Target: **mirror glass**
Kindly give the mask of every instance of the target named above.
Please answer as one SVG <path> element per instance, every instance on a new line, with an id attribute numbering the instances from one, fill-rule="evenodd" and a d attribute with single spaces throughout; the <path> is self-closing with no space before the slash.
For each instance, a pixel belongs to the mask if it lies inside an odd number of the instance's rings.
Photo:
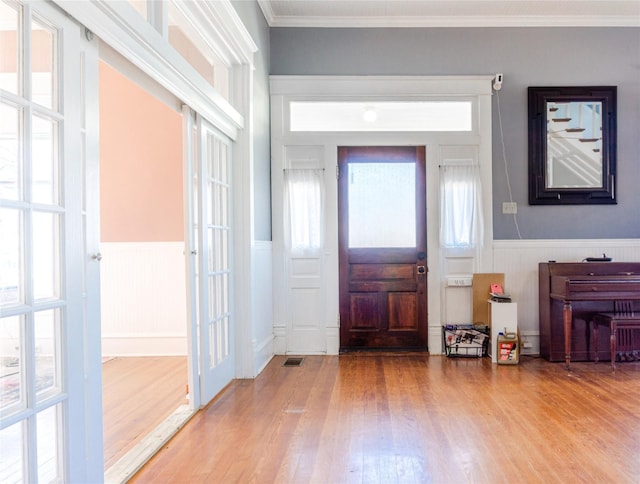
<path id="1" fill-rule="evenodd" d="M 602 188 L 602 102 L 598 101 L 590 102 L 555 102 L 546 102 L 547 108 L 547 137 L 546 188 Z"/>

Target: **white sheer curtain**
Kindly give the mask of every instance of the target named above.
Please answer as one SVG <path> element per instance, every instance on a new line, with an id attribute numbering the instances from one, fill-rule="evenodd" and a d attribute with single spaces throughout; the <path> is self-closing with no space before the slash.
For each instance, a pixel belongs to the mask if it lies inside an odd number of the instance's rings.
<path id="1" fill-rule="evenodd" d="M 313 253 L 321 250 L 324 237 L 323 210 L 324 188 L 324 169 L 288 169 L 284 171 L 285 183 L 285 204 L 287 212 L 285 218 L 285 241 L 289 250 L 293 253 Z"/>
<path id="2" fill-rule="evenodd" d="M 481 246 L 483 237 L 482 202 L 480 175 L 478 166 L 474 164 L 465 164 L 455 165 L 440 166 L 440 242 L 443 247 L 456 248 L 472 248 Z"/>

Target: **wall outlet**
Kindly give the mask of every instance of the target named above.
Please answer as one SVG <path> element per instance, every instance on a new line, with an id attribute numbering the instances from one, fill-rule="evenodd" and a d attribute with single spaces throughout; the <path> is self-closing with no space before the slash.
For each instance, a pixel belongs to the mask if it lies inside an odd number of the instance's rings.
<path id="1" fill-rule="evenodd" d="M 517 203 L 515 202 L 503 202 L 502 207 L 502 213 L 505 214 L 517 214 Z"/>
<path id="2" fill-rule="evenodd" d="M 532 348 L 532 343 L 525 341 L 522 345 L 524 349 Z"/>

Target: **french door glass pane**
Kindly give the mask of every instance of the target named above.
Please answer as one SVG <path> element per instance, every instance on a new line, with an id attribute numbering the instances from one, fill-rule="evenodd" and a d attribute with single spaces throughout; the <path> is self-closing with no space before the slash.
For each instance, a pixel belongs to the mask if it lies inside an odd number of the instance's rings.
<path id="1" fill-rule="evenodd" d="M 37 116 L 32 116 L 32 123 L 33 136 L 32 151 L 32 200 L 34 203 L 51 204 L 56 204 L 58 201 L 58 167 L 57 144 L 58 132 L 57 123 L 51 120 L 47 120 Z"/>
<path id="2" fill-rule="evenodd" d="M 11 5 L 4 2 L 0 2 L 0 17 L 2 20 L 2 48 L 0 48 L 0 88 L 14 94 L 20 94 L 19 78 L 18 73 L 20 41 L 19 43 L 18 28 L 19 16 L 17 10 Z"/>
<path id="3" fill-rule="evenodd" d="M 19 316 L 12 316 L 0 318 L 0 347 L 2 352 L 0 372 L 1 377 L 0 382 L 0 410 L 3 414 L 24 409 L 23 364 L 22 349 L 22 325 L 23 317 Z M 5 482 L 1 478 L 0 482 Z"/>
<path id="4" fill-rule="evenodd" d="M 207 215 L 207 224 L 212 225 L 216 219 L 216 214 L 215 212 L 217 204 L 215 199 L 215 195 L 214 186 L 210 180 L 207 184 L 207 208 L 208 206 Z"/>
<path id="5" fill-rule="evenodd" d="M 221 275 L 221 314 L 225 314 L 225 315 L 229 313 L 229 300 L 230 296 L 229 291 L 229 273 L 225 273 Z"/>
<path id="6" fill-rule="evenodd" d="M 209 176 L 215 180 L 220 180 L 220 160 L 218 157 L 218 153 L 216 150 L 217 145 L 215 136 L 209 134 L 208 140 L 209 156 L 208 160 L 209 168 Z"/>
<path id="7" fill-rule="evenodd" d="M 220 195 L 220 225 L 224 227 L 229 226 L 229 208 L 228 204 L 229 198 L 229 191 L 228 187 L 222 185 L 218 188 Z"/>
<path id="8" fill-rule="evenodd" d="M 210 369 L 215 368 L 218 362 L 217 351 L 217 342 L 216 325 L 215 321 L 209 324 L 209 329 L 208 333 L 209 337 L 209 365 Z"/>
<path id="9" fill-rule="evenodd" d="M 218 143 L 219 149 L 219 158 L 220 162 L 219 177 L 220 182 L 226 185 L 230 184 L 228 160 L 229 156 L 229 148 L 226 144 L 219 141 Z"/>
<path id="10" fill-rule="evenodd" d="M 215 289 L 216 287 L 216 276 L 208 276 L 208 282 L 209 292 L 208 290 L 210 312 L 209 315 L 209 321 L 214 321 L 218 313 L 218 308 Z"/>
<path id="11" fill-rule="evenodd" d="M 0 103 L 0 199 L 6 199 L 17 200 L 21 195 L 20 185 L 19 154 L 18 137 L 20 122 L 20 111 L 14 106 L 4 103 Z M 5 74 L 0 73 L 0 79 Z"/>
<path id="12" fill-rule="evenodd" d="M 221 193 L 219 184 L 214 183 L 211 187 L 211 190 L 213 194 L 213 198 L 214 204 L 212 208 L 213 216 L 213 224 L 217 226 L 222 226 L 222 208 Z"/>
<path id="13" fill-rule="evenodd" d="M 24 303 L 24 282 L 22 266 L 23 227 L 22 220 L 22 211 L 17 209 L 0 208 L 0 245 L 0 307 L 9 306 Z"/>
<path id="14" fill-rule="evenodd" d="M 219 235 L 218 246 L 220 248 L 218 251 L 218 259 L 217 263 L 220 271 L 227 271 L 230 269 L 229 264 L 229 230 L 221 230 Z"/>
<path id="15" fill-rule="evenodd" d="M 216 230 L 212 228 L 208 228 L 207 233 L 207 240 L 208 248 L 207 246 L 208 254 L 208 271 L 212 273 L 215 269 L 215 253 L 217 248 L 216 244 L 216 240 L 217 234 Z"/>
<path id="16" fill-rule="evenodd" d="M 55 83 L 55 66 L 56 58 L 55 53 L 57 32 L 38 20 L 32 20 L 31 24 L 32 62 L 32 100 L 41 105 L 51 109 L 56 109 Z"/>
<path id="17" fill-rule="evenodd" d="M 213 179 L 219 180 L 219 161 L 217 158 L 218 153 L 216 151 L 216 140 L 213 135 L 209 134 L 207 138 L 207 148 L 208 172 L 209 176 Z"/>
<path id="18" fill-rule="evenodd" d="M 57 298 L 59 295 L 59 216 L 56 214 L 34 211 L 32 216 L 33 224 L 33 260 L 34 272 L 33 276 L 34 299 Z"/>
<path id="19" fill-rule="evenodd" d="M 38 483 L 62 482 L 59 470 L 61 468 L 58 444 L 60 405 L 56 405 L 49 408 L 38 413 L 36 426 L 37 432 L 37 455 Z"/>
<path id="20" fill-rule="evenodd" d="M 60 391 L 60 371 L 59 362 L 60 342 L 57 322 L 59 319 L 59 310 L 48 310 L 34 313 L 34 327 L 36 359 L 35 365 L 36 371 L 36 390 L 38 402 Z"/>
<path id="21" fill-rule="evenodd" d="M 381 163 L 349 163 L 348 168 L 348 192 L 349 248 L 407 248 L 416 246 L 415 163 Z"/>
<path id="22" fill-rule="evenodd" d="M 24 439 L 23 422 L 19 422 L 1 430 L 0 431 L 0 482 L 5 483 L 21 483 L 26 482 L 24 471 L 25 467 L 24 462 L 23 445 Z"/>

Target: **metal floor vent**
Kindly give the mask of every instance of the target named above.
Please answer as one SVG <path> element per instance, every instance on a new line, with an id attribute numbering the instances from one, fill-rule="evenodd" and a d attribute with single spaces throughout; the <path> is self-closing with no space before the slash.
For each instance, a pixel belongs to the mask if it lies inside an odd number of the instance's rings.
<path id="1" fill-rule="evenodd" d="M 304 358 L 288 358 L 284 361 L 283 366 L 288 367 L 298 367 L 302 365 Z"/>

